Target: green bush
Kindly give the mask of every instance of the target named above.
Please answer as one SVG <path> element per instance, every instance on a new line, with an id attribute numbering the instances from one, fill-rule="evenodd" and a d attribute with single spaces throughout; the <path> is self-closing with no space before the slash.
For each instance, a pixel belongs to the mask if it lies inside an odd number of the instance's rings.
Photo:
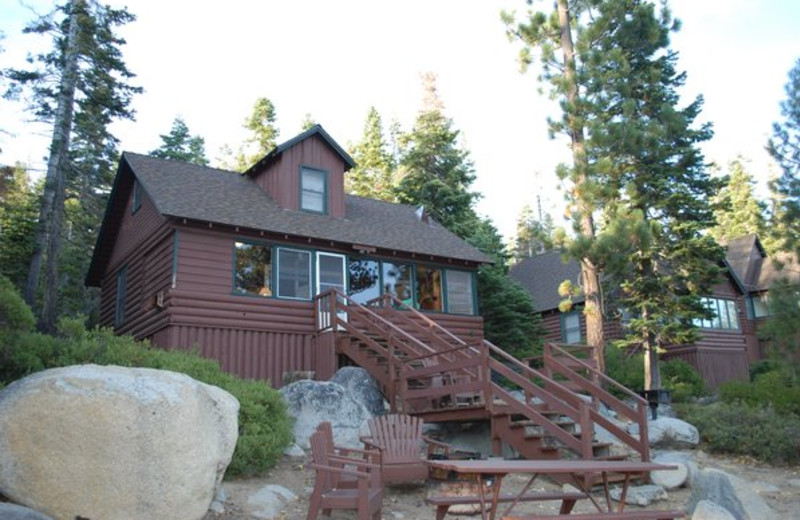
<path id="1" fill-rule="evenodd" d="M 765 359 L 754 362 L 750 366 L 750 381 L 754 381 L 758 375 L 782 369 L 783 363 L 774 359 Z"/>
<path id="2" fill-rule="evenodd" d="M 800 417 L 793 414 L 784 414 L 770 407 L 751 407 L 741 403 L 718 402 L 712 405 L 683 405 L 678 408 L 682 418 L 697 427 L 702 440 L 709 451 L 739 455 L 746 455 L 771 464 L 784 464 L 795 465 L 800 463 Z"/>
<path id="3" fill-rule="evenodd" d="M 204 358 L 193 352 L 157 349 L 144 342 L 138 342 L 127 336 L 118 336 L 108 329 L 85 329 L 81 318 L 60 320 L 58 336 L 50 336 L 32 332 L 33 318 L 29 310 L 17 295 L 17 299 L 7 296 L 16 290 L 6 291 L 0 278 L 0 309 L 13 325 L 12 333 L 6 332 L 7 337 L 3 344 L 4 361 L 0 375 L 0 387 L 13 380 L 44 369 L 87 363 L 161 369 L 184 373 L 197 380 L 222 388 L 236 397 L 240 403 L 239 422 L 239 435 L 235 453 L 226 473 L 229 476 L 261 474 L 274 465 L 292 439 L 292 426 L 282 396 L 266 382 L 240 379 L 222 371 L 216 361 Z M 4 312 L 7 307 L 14 312 Z"/>
<path id="4" fill-rule="evenodd" d="M 696 369 L 690 364 L 681 360 L 666 361 L 660 365 L 660 371 L 662 382 L 662 387 L 671 390 L 671 398 L 673 402 L 688 402 L 691 398 L 701 396 L 707 393 L 706 385 L 702 377 Z"/>
<path id="5" fill-rule="evenodd" d="M 607 376 L 635 392 L 644 389 L 644 358 L 642 354 L 629 355 L 622 349 L 613 345 L 609 345 L 605 350 L 605 366 Z M 615 393 L 615 389 L 612 386 L 609 390 Z"/>
<path id="6" fill-rule="evenodd" d="M 750 407 L 770 406 L 780 413 L 791 413 L 800 417 L 800 387 L 787 371 L 780 370 L 759 374 L 753 382 L 739 381 L 732 381 L 722 384 L 719 389 L 721 400 L 727 403 L 735 403 L 740 402 Z"/>

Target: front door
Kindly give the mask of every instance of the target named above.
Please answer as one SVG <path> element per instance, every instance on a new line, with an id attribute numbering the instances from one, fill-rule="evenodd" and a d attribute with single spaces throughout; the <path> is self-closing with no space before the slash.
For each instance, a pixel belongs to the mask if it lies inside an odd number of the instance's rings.
<path id="1" fill-rule="evenodd" d="M 316 265 L 317 295 L 333 289 L 335 289 L 345 296 L 346 292 L 346 259 L 344 255 L 331 253 L 318 252 Z M 321 319 L 323 323 L 330 323 L 331 316 L 328 309 L 319 309 Z M 339 319 L 346 320 L 347 316 L 342 310 L 337 313 Z"/>

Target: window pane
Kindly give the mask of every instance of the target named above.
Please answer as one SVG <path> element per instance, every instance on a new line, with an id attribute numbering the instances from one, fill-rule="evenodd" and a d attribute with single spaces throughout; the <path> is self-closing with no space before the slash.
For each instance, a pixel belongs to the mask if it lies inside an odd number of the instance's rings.
<path id="1" fill-rule="evenodd" d="M 380 296 L 379 273 L 379 264 L 377 261 L 364 259 L 352 259 L 349 263 L 349 295 L 357 302 L 363 304 L 370 300 Z"/>
<path id="2" fill-rule="evenodd" d="M 311 299 L 311 253 L 309 252 L 292 250 L 280 248 L 278 251 L 278 296 L 288 298 Z"/>
<path id="3" fill-rule="evenodd" d="M 119 326 L 124 322 L 125 316 L 126 283 L 126 267 L 124 267 L 117 273 L 117 290 L 115 306 L 115 326 Z"/>
<path id="4" fill-rule="evenodd" d="M 762 294 L 752 299 L 754 315 L 756 318 L 765 317 L 769 315 L 768 302 L 766 295 Z"/>
<path id="5" fill-rule="evenodd" d="M 335 289 L 343 293 L 345 292 L 344 255 L 338 255 L 318 253 L 317 257 L 318 267 L 318 277 L 319 293 L 323 293 L 329 290 Z"/>
<path id="6" fill-rule="evenodd" d="M 563 316 L 562 325 L 563 329 L 562 332 L 562 336 L 565 342 L 569 344 L 581 343 L 580 314 L 576 312 L 572 312 Z"/>
<path id="7" fill-rule="evenodd" d="M 240 242 L 235 242 L 235 259 L 234 290 L 238 293 L 268 296 L 272 296 L 271 281 L 271 248 L 267 246 Z"/>
<path id="8" fill-rule="evenodd" d="M 739 329 L 737 306 L 735 301 L 731 300 L 727 300 L 726 303 L 728 308 L 729 324 L 731 329 Z"/>
<path id="9" fill-rule="evenodd" d="M 412 286 L 412 269 L 410 265 L 402 264 L 395 264 L 387 262 L 382 262 L 383 292 L 391 295 L 409 305 L 413 305 Z"/>
<path id="10" fill-rule="evenodd" d="M 443 311 L 442 285 L 442 270 L 420 265 L 416 269 L 417 299 L 417 307 L 424 310 Z"/>
<path id="11" fill-rule="evenodd" d="M 460 314 L 473 314 L 473 293 L 472 274 L 467 272 L 448 270 L 446 273 L 447 287 L 448 312 Z"/>
<path id="12" fill-rule="evenodd" d="M 326 211 L 325 203 L 326 185 L 326 172 L 319 170 L 315 170 L 303 168 L 301 171 L 301 209 L 309 211 L 322 212 Z"/>

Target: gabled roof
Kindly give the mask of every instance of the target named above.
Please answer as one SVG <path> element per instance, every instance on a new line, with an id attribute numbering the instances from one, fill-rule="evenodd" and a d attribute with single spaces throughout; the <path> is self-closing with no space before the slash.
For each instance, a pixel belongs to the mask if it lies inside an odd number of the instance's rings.
<path id="1" fill-rule="evenodd" d="M 336 142 L 323 128 L 320 124 L 315 124 L 311 128 L 289 140 L 277 146 L 244 173 L 247 176 L 251 176 L 267 168 L 280 157 L 282 153 L 310 137 L 317 135 L 337 154 L 338 154 L 346 166 L 345 171 L 355 167 L 355 162 L 347 152 L 339 146 Z"/>
<path id="2" fill-rule="evenodd" d="M 800 282 L 800 267 L 794 255 L 785 253 L 779 254 L 772 258 L 768 256 L 756 234 L 751 234 L 746 236 L 729 240 L 726 246 L 726 255 L 728 263 L 738 278 L 742 281 L 747 292 L 762 292 L 768 290 L 774 281 L 781 279 L 787 279 L 791 281 Z"/>
<path id="3" fill-rule="evenodd" d="M 119 182 L 129 174 L 138 181 L 159 212 L 163 216 L 278 233 L 292 236 L 368 246 L 379 249 L 479 263 L 490 263 L 491 259 L 434 221 L 424 222 L 417 217 L 414 207 L 347 195 L 345 199 L 345 219 L 301 211 L 284 209 L 249 177 L 234 172 L 126 152 L 122 156 L 119 170 L 87 280 L 98 283 L 110 255 L 109 244 L 119 224 L 114 216 L 120 210 L 120 198 L 124 202 L 124 191 L 119 185 L 130 187 L 132 180 Z"/>
<path id="4" fill-rule="evenodd" d="M 564 298 L 558 294 L 558 287 L 565 280 L 570 280 L 577 285 L 579 281 L 580 266 L 574 259 L 570 259 L 565 263 L 562 259 L 562 254 L 558 251 L 548 251 L 535 256 L 524 259 L 510 269 L 509 275 L 526 289 L 532 297 L 535 310 L 541 312 L 557 309 L 560 303 Z M 583 302 L 585 296 L 581 295 L 573 298 L 574 303 Z"/>

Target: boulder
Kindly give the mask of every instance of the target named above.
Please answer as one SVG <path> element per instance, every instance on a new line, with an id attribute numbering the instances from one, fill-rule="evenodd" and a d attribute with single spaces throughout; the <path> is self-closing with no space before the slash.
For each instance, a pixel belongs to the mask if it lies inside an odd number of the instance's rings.
<path id="1" fill-rule="evenodd" d="M 657 419 L 648 421 L 648 438 L 650 446 L 657 448 L 680 449 L 692 448 L 698 445 L 700 440 L 697 428 L 690 424 L 679 419 L 667 417 L 661 417 Z M 639 435 L 639 429 L 638 424 L 632 423 L 627 430 L 634 435 Z"/>
<path id="2" fill-rule="evenodd" d="M 668 498 L 668 494 L 661 486 L 655 485 L 644 485 L 640 486 L 629 486 L 625 500 L 625 503 L 646 507 L 652 503 L 659 500 L 664 500 Z M 610 491 L 611 498 L 616 501 L 620 501 L 622 488 L 615 488 Z"/>
<path id="3" fill-rule="evenodd" d="M 697 505 L 691 517 L 691 520 L 738 520 L 727 509 L 709 500 L 700 500 Z"/>
<path id="4" fill-rule="evenodd" d="M 79 517 L 105 520 L 128 519 L 133 516 L 153 520 L 198 520 L 206 513 L 233 453 L 237 438 L 238 401 L 225 391 L 174 372 L 146 369 L 84 365 L 42 371 L 14 383 L 0 391 L 0 492 L 15 501 L 60 520 Z"/>
<path id="5" fill-rule="evenodd" d="M 330 382 L 340 384 L 352 398 L 362 402 L 372 416 L 383 415 L 386 411 L 386 404 L 377 382 L 364 368 L 350 366 L 339 369 L 330 380 Z"/>
<path id="6" fill-rule="evenodd" d="M 249 496 L 245 505 L 245 509 L 249 516 L 260 519 L 269 520 L 277 517 L 288 504 L 298 499 L 298 496 L 290 490 L 280 485 L 266 485 Z"/>
<path id="7" fill-rule="evenodd" d="M 0 502 L 0 519 L 5 520 L 53 520 L 51 518 L 31 509 L 21 506 L 15 504 Z"/>
<path id="8" fill-rule="evenodd" d="M 320 422 L 328 421 L 333 425 L 334 441 L 339 446 L 362 447 L 359 436 L 367 420 L 374 416 L 359 397 L 350 393 L 339 383 L 302 380 L 283 387 L 280 391 L 287 405 L 289 415 L 295 418 L 293 434 L 296 444 L 305 449 L 309 449 L 309 439 Z"/>
<path id="9" fill-rule="evenodd" d="M 687 510 L 693 513 L 700 502 L 704 500 L 711 501 L 722 507 L 732 514 L 738 520 L 777 520 L 777 514 L 750 488 L 751 484 L 718 469 L 708 468 L 694 474 L 692 480 L 692 491 Z"/>

